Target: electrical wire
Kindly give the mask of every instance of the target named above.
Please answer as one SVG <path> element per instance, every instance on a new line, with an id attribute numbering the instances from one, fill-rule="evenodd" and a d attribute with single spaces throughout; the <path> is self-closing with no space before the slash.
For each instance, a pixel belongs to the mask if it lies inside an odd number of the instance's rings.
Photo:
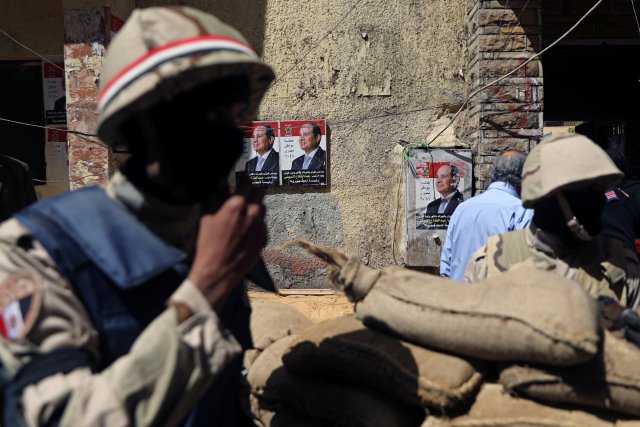
<path id="1" fill-rule="evenodd" d="M 63 128 L 39 125 L 31 123 L 23 122 L 4 118 L 0 117 L 0 121 L 2 121 L 20 125 L 44 129 L 50 129 L 60 131 L 65 131 L 66 133 L 73 134 L 85 137 L 98 138 L 98 135 L 78 131 L 70 130 Z"/>
<path id="2" fill-rule="evenodd" d="M 31 180 L 38 183 L 51 184 L 56 184 L 60 183 L 61 184 L 72 183 L 80 181 L 85 179 L 86 178 L 94 177 L 98 178 L 99 177 L 108 176 L 108 172 L 104 172 L 102 173 L 85 175 L 72 180 L 53 181 L 51 180 L 43 180 L 35 178 Z"/>
<path id="3" fill-rule="evenodd" d="M 633 10 L 633 11 L 640 35 L 640 22 L 638 19 L 634 2 L 634 0 L 630 0 Z"/>
<path id="4" fill-rule="evenodd" d="M 389 118 L 417 113 L 429 110 L 438 110 L 443 108 L 449 104 L 438 104 L 415 109 L 383 114 L 352 119 L 339 120 L 330 122 L 332 127 L 343 124 L 350 123 L 357 123 L 380 118 Z M 78 131 L 68 130 L 64 128 L 53 127 L 18 121 L 0 117 L 0 121 L 3 121 L 20 125 L 40 128 L 44 129 L 63 130 L 68 133 L 75 134 L 86 137 L 99 138 L 97 134 L 86 133 Z M 256 126 L 250 125 L 241 125 L 240 129 L 245 131 L 251 130 Z M 280 122 L 307 121 L 295 119 L 296 120 L 272 120 L 274 122 Z M 298 126 L 292 126 L 291 129 L 300 129 L 303 125 Z M 287 128 L 275 127 L 274 130 L 282 130 Z M 269 122 L 270 120 L 258 120 L 261 122 Z M 307 120 L 312 123 L 315 120 Z"/>
<path id="5" fill-rule="evenodd" d="M 43 55 L 39 53 L 17 40 L 5 31 L 1 29 L 0 28 L 0 33 L 4 35 L 15 43 L 32 53 L 54 66 L 56 68 L 60 70 L 64 73 L 66 73 L 65 69 L 56 64 L 47 58 Z"/>
<path id="6" fill-rule="evenodd" d="M 511 71 L 476 90 L 469 95 L 450 121 L 440 132 L 433 137 L 429 144 L 433 143 L 435 140 L 447 130 L 468 104 L 471 99 L 484 90 L 492 86 L 510 76 L 547 51 L 561 41 L 568 35 L 594 10 L 604 1 L 602 0 L 598 0 L 593 7 L 592 7 L 568 30 L 551 44 L 539 52 L 535 54 Z"/>

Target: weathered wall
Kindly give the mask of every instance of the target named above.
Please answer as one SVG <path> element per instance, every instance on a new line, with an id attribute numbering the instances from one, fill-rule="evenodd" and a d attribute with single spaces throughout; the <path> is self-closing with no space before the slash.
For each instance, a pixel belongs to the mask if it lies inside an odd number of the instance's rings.
<path id="1" fill-rule="evenodd" d="M 348 253 L 360 256 L 365 263 L 378 267 L 395 263 L 392 251 L 395 229 L 397 260 L 401 262 L 403 242 L 403 185 L 397 198 L 402 169 L 399 141 L 422 142 L 432 135 L 436 119 L 441 126 L 447 121 L 443 114 L 458 107 L 466 94 L 466 84 L 460 72 L 464 67 L 465 35 L 465 1 L 432 0 L 428 1 L 388 2 L 320 0 L 292 3 L 281 0 L 242 2 L 223 0 L 193 0 L 178 2 L 212 12 L 241 31 L 275 70 L 278 79 L 266 95 L 258 119 L 326 119 L 329 125 L 330 183 L 327 189 L 270 189 L 266 199 L 271 240 L 264 256 L 279 285 L 285 287 L 321 287 L 326 285 L 324 266 L 322 262 L 295 251 L 280 252 L 276 247 L 287 240 L 305 238 L 322 245 L 339 247 Z M 137 7 L 175 3 L 155 0 L 137 0 Z M 449 132 L 442 143 L 462 144 Z"/>
<path id="2" fill-rule="evenodd" d="M 278 79 L 266 96 L 260 112 L 260 119 L 289 119 L 326 118 L 330 128 L 330 185 L 326 191 L 298 191 L 276 190 L 267 197 L 268 217 L 272 238 L 265 257 L 280 284 L 287 286 L 321 286 L 324 282 L 322 266 L 319 262 L 305 262 L 306 258 L 293 251 L 282 253 L 274 251 L 274 247 L 289 239 L 305 238 L 322 245 L 339 247 L 348 253 L 360 256 L 365 263 L 377 267 L 393 264 L 392 246 L 397 211 L 402 200 L 398 200 L 398 183 L 402 171 L 399 140 L 415 142 L 427 139 L 438 116 L 458 105 L 466 93 L 466 84 L 457 72 L 464 67 L 464 2 L 443 0 L 396 2 L 321 0 L 298 3 L 294 9 L 289 1 L 272 0 L 267 3 L 264 49 L 264 60 L 275 68 Z M 400 247 L 404 223 L 400 222 L 397 227 Z"/>
<path id="3" fill-rule="evenodd" d="M 227 23 L 233 26 L 243 34 L 258 53 L 262 55 L 262 47 L 264 42 L 266 21 L 270 18 L 265 15 L 267 0 L 188 0 L 184 1 L 168 0 L 135 0 L 136 7 L 140 8 L 154 6 L 174 5 L 178 4 L 185 5 L 208 11 Z"/>
<path id="4" fill-rule="evenodd" d="M 1 28 L 22 43 L 39 53 L 46 56 L 61 56 L 63 47 L 62 2 L 58 0 L 45 1 L 39 0 L 7 0 L 2 2 L 2 11 L 0 18 Z M 36 55 L 1 35 L 0 36 L 0 59 L 36 59 Z"/>

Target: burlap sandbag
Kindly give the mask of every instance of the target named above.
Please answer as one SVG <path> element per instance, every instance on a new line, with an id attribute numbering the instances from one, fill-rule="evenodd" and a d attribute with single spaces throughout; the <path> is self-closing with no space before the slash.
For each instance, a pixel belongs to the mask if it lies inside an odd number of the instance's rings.
<path id="1" fill-rule="evenodd" d="M 378 427 L 399 426 L 419 426 L 424 416 L 423 408 L 408 405 L 383 396 L 369 389 L 342 381 L 323 378 L 300 377 L 291 373 L 282 365 L 282 355 L 287 351 L 296 337 L 290 336 L 282 339 L 270 346 L 261 353 L 249 370 L 247 378 L 252 392 L 259 400 L 261 405 L 268 408 L 273 404 L 285 405 L 298 410 L 307 416 L 329 420 L 335 425 L 346 426 Z"/>
<path id="2" fill-rule="evenodd" d="M 253 342 L 253 347 L 261 351 L 276 341 L 286 336 L 297 334 L 313 324 L 313 322 L 293 307 L 276 301 L 260 300 L 252 300 L 251 305 L 252 311 L 250 321 L 250 326 Z"/>
<path id="3" fill-rule="evenodd" d="M 367 267 L 354 258 L 349 258 L 333 249 L 318 247 L 307 242 L 295 242 L 329 262 L 328 277 L 356 303 L 356 316 L 368 326 L 389 331 L 409 341 L 450 352 L 488 360 L 505 361 L 522 361 L 554 365 L 574 365 L 588 360 L 597 352 L 598 336 L 597 308 L 594 299 L 574 282 L 550 273 L 523 266 L 475 285 L 464 285 L 435 276 L 397 267 L 375 270 Z"/>
<path id="4" fill-rule="evenodd" d="M 602 408 L 631 415 L 640 416 L 640 350 L 636 346 L 605 331 L 604 347 L 595 358 L 585 364 L 563 369 L 539 369 L 530 367 L 514 366 L 503 371 L 500 376 L 500 382 L 509 390 L 517 394 L 552 402 L 565 402 Z"/>
<path id="5" fill-rule="evenodd" d="M 252 394 L 250 396 L 251 411 L 255 424 L 260 427 L 333 427 L 335 424 L 329 421 L 310 417 L 298 410 L 289 406 L 280 404 L 272 404 L 267 406 L 256 396 Z"/>
<path id="6" fill-rule="evenodd" d="M 464 415 L 448 419 L 444 419 L 436 417 L 428 417 L 421 427 L 561 427 L 640 427 L 640 422 L 629 420 L 620 420 L 607 414 L 568 409 L 543 405 L 534 401 L 512 397 L 499 384 L 484 384 L 469 411 Z"/>
<path id="7" fill-rule="evenodd" d="M 346 379 L 366 385 L 411 404 L 441 409 L 453 407 L 466 399 L 479 387 L 483 375 L 469 362 L 457 357 L 433 351 L 405 342 L 398 338 L 364 326 L 354 315 L 327 321 L 309 328 L 300 334 L 283 358 L 284 366 L 294 373 L 324 375 Z"/>

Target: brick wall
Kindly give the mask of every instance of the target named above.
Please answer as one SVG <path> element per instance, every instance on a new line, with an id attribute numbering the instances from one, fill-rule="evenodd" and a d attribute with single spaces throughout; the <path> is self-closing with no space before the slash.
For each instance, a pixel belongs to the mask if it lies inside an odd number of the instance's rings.
<path id="1" fill-rule="evenodd" d="M 469 103 L 465 135 L 474 150 L 475 191 L 486 189 L 489 183 L 487 178 L 491 163 L 496 154 L 507 148 L 528 151 L 542 135 L 542 103 L 543 99 L 542 72 L 539 59 L 535 59 L 512 75 L 478 94 Z M 541 40 L 541 0 L 517 0 L 509 2 L 474 0 L 467 16 L 468 47 L 467 64 L 471 93 L 516 68 L 540 50 Z"/>
<path id="2" fill-rule="evenodd" d="M 78 9 L 64 9 L 65 44 L 64 48 L 65 68 L 68 74 L 67 83 L 67 115 L 69 131 L 75 131 L 87 134 L 95 134 L 97 128 L 98 116 L 96 108 L 98 93 L 98 80 L 102 66 L 102 60 L 109 37 L 108 26 L 110 9 L 102 7 Z M 89 184 L 98 184 L 107 181 L 109 169 L 109 149 L 95 137 L 69 133 L 68 137 L 69 151 L 69 178 L 71 182 L 70 189 L 77 189 Z"/>

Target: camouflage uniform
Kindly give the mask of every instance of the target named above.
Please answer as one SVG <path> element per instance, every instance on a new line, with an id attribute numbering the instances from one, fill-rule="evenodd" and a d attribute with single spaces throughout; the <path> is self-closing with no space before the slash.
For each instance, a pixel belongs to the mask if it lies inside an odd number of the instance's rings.
<path id="1" fill-rule="evenodd" d="M 569 244 L 553 234 L 538 228 L 532 223 L 530 228 L 490 237 L 485 246 L 476 251 L 467 267 L 464 280 L 468 282 L 478 282 L 508 270 L 515 265 L 526 264 L 569 278 L 579 283 L 593 296 L 604 295 L 612 297 L 624 304 L 633 307 L 638 305 L 638 286 L 640 270 L 637 257 L 618 242 L 601 236 L 587 236 L 581 245 Z M 531 208 L 540 200 L 547 197 L 561 197 L 563 190 L 570 190 L 590 188 L 601 190 L 607 189 L 623 176 L 602 150 L 584 136 L 574 135 L 557 137 L 544 140 L 531 151 L 524 165 L 521 197 L 525 207 Z M 576 234 L 584 236 L 585 232 L 575 218 L 565 212 L 568 227 Z"/>
<path id="2" fill-rule="evenodd" d="M 63 372 L 54 372 L 23 388 L 18 408 L 27 425 L 108 426 L 179 425 L 201 397 L 232 363 L 236 363 L 242 351 L 239 341 L 221 321 L 224 311 L 214 311 L 211 300 L 187 277 L 181 282 L 170 281 L 172 293 L 158 304 L 161 312 L 145 327 L 125 354 L 98 371 L 79 365 Z M 187 7 L 137 9 L 111 44 L 105 61 L 101 82 L 99 135 L 110 144 L 127 143 L 120 134 L 120 124 L 131 115 L 220 77 L 245 75 L 251 83 L 246 115 L 252 117 L 273 77 L 271 69 L 263 64 L 239 33 L 210 15 Z M 103 355 L 99 349 L 104 342 L 87 307 L 77 294 L 77 288 L 62 272 L 55 258 L 21 221 L 14 218 L 0 224 L 0 385 L 12 384 L 20 380 L 21 369 L 40 357 L 65 349 L 77 349 L 99 361 Z M 182 205 L 163 202 L 137 187 L 122 174 L 116 173 L 105 189 L 108 201 L 125 211 L 165 244 L 193 259 L 197 239 L 203 228 L 201 204 Z M 20 418 L 15 416 L 10 425 L 22 425 Z M 246 289 L 235 287 L 244 297 L 247 306 Z"/>

